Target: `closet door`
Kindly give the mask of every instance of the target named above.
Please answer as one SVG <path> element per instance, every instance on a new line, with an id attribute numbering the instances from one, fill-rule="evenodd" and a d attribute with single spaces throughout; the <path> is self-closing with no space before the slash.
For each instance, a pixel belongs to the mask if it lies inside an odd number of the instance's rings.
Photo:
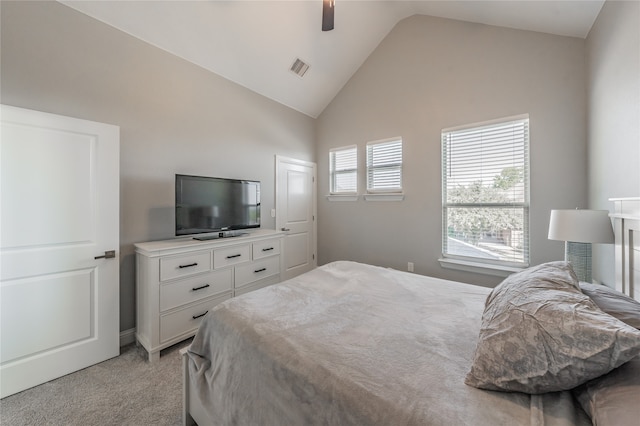
<path id="1" fill-rule="evenodd" d="M 2 344 L 0 348 L 0 397 L 4 397 L 118 355 L 119 343 L 119 127 L 2 105 L 0 153 L 1 178 L 0 217 L 0 291 Z"/>
<path id="2" fill-rule="evenodd" d="M 316 233 L 317 229 L 316 220 L 317 213 L 316 202 L 316 164 L 306 161 L 276 156 L 276 228 L 286 232 L 284 242 L 282 276 L 283 281 L 309 271 L 317 266 L 316 251 Z"/>

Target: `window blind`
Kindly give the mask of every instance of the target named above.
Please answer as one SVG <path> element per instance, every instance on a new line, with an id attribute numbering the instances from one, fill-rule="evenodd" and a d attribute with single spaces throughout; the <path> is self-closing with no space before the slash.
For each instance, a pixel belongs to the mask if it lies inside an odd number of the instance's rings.
<path id="1" fill-rule="evenodd" d="M 357 147 L 354 145 L 347 147 L 343 147 L 330 150 L 329 154 L 330 156 L 330 194 L 349 194 L 357 192 Z"/>
<path id="2" fill-rule="evenodd" d="M 367 161 L 367 192 L 400 192 L 402 189 L 402 139 L 394 139 L 372 142 L 367 143 L 366 149 Z"/>
<path id="3" fill-rule="evenodd" d="M 490 263 L 526 266 L 529 262 L 529 118 L 518 117 L 469 127 L 442 131 L 443 239 L 443 256 L 469 258 Z"/>

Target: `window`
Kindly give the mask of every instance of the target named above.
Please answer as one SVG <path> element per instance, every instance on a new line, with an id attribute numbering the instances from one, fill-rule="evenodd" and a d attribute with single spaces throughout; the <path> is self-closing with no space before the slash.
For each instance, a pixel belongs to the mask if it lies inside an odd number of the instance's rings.
<path id="1" fill-rule="evenodd" d="M 443 256 L 447 258 L 510 267 L 527 267 L 529 262 L 529 120 L 527 115 L 442 131 Z"/>
<path id="2" fill-rule="evenodd" d="M 367 192 L 374 193 L 397 193 L 402 191 L 402 138 L 395 138 L 381 141 L 370 142 L 366 144 L 367 186 Z"/>
<path id="3" fill-rule="evenodd" d="M 353 194 L 357 193 L 357 146 L 353 145 L 348 147 L 343 147 L 330 150 L 329 154 L 330 158 L 330 194 Z"/>

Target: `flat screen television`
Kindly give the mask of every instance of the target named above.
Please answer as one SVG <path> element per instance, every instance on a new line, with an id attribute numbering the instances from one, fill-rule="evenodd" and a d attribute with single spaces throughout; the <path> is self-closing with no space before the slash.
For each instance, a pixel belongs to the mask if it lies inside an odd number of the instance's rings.
<path id="1" fill-rule="evenodd" d="M 175 236 L 216 233 L 212 235 L 195 237 L 199 239 L 215 238 L 234 235 L 231 231 L 260 227 L 260 182 L 258 181 L 184 175 L 176 174 L 175 179 Z"/>

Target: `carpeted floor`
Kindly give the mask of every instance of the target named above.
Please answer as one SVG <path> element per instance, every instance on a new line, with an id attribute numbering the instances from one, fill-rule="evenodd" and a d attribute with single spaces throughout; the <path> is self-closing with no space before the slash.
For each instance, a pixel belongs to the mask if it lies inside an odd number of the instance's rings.
<path id="1" fill-rule="evenodd" d="M 146 352 L 134 344 L 122 347 L 120 356 L 22 392 L 0 400 L 0 424 L 9 426 L 34 425 L 81 425 L 85 426 L 120 425 L 144 426 L 149 425 L 180 425 L 182 421 L 181 415 L 182 395 L 181 364 L 179 350 L 191 343 L 187 341 L 162 351 L 159 362 L 151 364 L 147 361 Z"/>

